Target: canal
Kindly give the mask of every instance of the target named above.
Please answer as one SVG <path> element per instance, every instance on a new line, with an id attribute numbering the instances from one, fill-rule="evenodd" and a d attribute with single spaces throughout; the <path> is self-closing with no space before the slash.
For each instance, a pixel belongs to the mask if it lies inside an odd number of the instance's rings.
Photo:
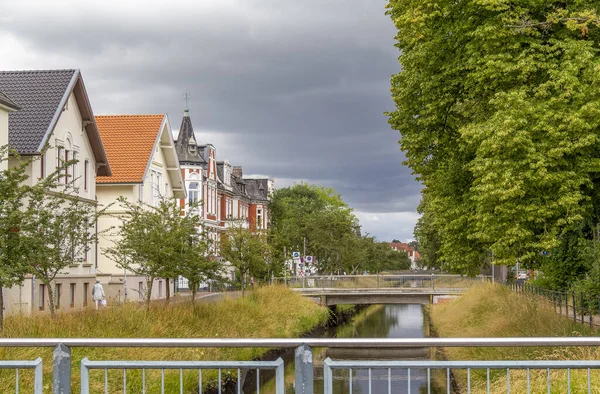
<path id="1" fill-rule="evenodd" d="M 422 305 L 402 304 L 400 305 L 372 305 L 356 314 L 350 321 L 324 331 L 320 336 L 335 338 L 421 338 L 429 336 L 429 322 Z M 345 349 L 313 348 L 315 369 L 314 373 L 315 379 L 314 385 L 315 393 L 323 393 L 323 361 L 328 357 L 337 360 L 366 360 L 370 359 L 385 360 L 429 359 L 431 355 L 429 348 L 417 349 Z M 391 393 L 427 393 L 427 385 L 426 372 L 422 370 L 411 370 L 410 379 L 410 392 L 407 370 L 391 370 Z M 285 371 L 286 393 L 294 393 L 294 351 L 291 349 L 275 356 L 274 359 L 280 356 L 285 360 Z M 371 371 L 371 389 L 373 394 L 388 393 L 388 369 Z M 353 370 L 352 379 L 352 393 L 368 393 L 369 381 L 368 370 Z M 335 394 L 350 393 L 349 371 L 334 370 L 333 383 Z M 273 377 L 265 372 L 260 375 L 261 384 L 260 393 L 275 393 L 275 383 Z M 256 376 L 248 375 L 243 393 L 256 393 Z M 444 392 L 437 387 L 432 386 L 429 391 L 434 394 Z"/>

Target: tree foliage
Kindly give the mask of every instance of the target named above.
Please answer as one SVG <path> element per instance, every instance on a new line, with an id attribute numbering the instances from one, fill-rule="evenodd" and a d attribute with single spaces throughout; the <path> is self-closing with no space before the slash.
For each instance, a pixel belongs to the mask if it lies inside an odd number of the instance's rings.
<path id="1" fill-rule="evenodd" d="M 248 275 L 255 277 L 262 276 L 267 269 L 265 257 L 268 249 L 263 235 L 259 233 L 254 233 L 249 229 L 243 228 L 242 226 L 232 225 L 221 237 L 221 245 L 220 249 L 222 256 L 230 262 L 232 266 L 236 268 L 242 291 L 242 295 L 244 295 L 248 280 Z"/>
<path id="2" fill-rule="evenodd" d="M 213 264 L 208 261 L 205 254 L 206 248 L 198 233 L 201 223 L 199 218 L 192 209 L 191 214 L 182 216 L 180 207 L 175 199 L 161 199 L 157 207 L 140 202 L 131 202 L 121 196 L 118 200 L 126 214 L 119 215 L 122 223 L 114 232 L 113 246 L 106 248 L 102 251 L 106 256 L 116 262 L 118 266 L 146 278 L 145 292 L 144 297 L 149 308 L 153 283 L 156 278 L 174 278 L 181 274 L 196 283 L 200 277 L 210 277 L 213 273 L 215 268 Z M 198 270 L 194 276 L 193 271 Z"/>
<path id="3" fill-rule="evenodd" d="M 598 55 L 599 21 L 595 11 L 597 4 L 589 1 L 505 0 L 477 1 L 411 1 L 389 0 L 388 13 L 398 30 L 397 43 L 402 71 L 391 79 L 396 110 L 390 114 L 389 123 L 401 133 L 400 145 L 406 156 L 406 162 L 424 185 L 420 209 L 422 216 L 416 231 L 427 264 L 444 266 L 452 271 L 475 274 L 489 253 L 493 253 L 498 264 L 513 264 L 519 259 L 526 264 L 538 264 L 541 252 L 559 247 L 565 234 L 580 226 L 588 217 L 590 223 L 598 223 L 597 206 L 600 165 L 600 89 L 600 59 Z"/>

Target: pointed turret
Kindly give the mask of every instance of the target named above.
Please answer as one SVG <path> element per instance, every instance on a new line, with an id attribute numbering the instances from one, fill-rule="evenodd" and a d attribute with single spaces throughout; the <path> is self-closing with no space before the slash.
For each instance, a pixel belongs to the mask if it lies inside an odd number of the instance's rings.
<path id="1" fill-rule="evenodd" d="M 195 136 L 192 123 L 189 114 L 189 109 L 185 109 L 176 144 L 177 153 L 181 164 L 187 163 L 192 164 L 201 164 L 205 162 L 199 152 L 198 145 Z"/>

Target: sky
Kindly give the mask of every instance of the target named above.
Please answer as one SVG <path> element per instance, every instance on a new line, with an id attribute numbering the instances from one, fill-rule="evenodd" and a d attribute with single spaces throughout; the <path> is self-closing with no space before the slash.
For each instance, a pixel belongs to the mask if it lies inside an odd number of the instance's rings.
<path id="1" fill-rule="evenodd" d="M 174 131 L 178 130 L 185 106 L 184 92 L 188 92 L 190 113 L 199 144 L 212 143 L 217 149 L 217 159 L 243 166 L 244 175 L 273 175 L 277 189 L 302 181 L 335 188 L 355 211 L 365 232 L 383 241 L 412 239 L 421 186 L 402 163 L 404 157 L 397 144 L 399 133 L 390 128 L 384 113 L 394 108 L 389 89 L 391 75 L 400 71 L 393 24 L 385 14 L 385 0 L 173 0 L 165 1 L 143 0 L 0 0 L 0 70 L 76 68 L 81 70 L 95 114 L 167 113 Z"/>

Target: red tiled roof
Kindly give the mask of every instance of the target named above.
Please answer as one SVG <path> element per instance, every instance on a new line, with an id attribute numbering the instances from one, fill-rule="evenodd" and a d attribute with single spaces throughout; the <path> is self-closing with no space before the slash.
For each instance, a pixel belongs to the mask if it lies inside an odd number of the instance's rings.
<path id="1" fill-rule="evenodd" d="M 119 115 L 115 116 L 95 116 L 96 121 L 112 172 L 112 176 L 97 176 L 97 183 L 101 184 L 116 183 L 141 183 L 148 163 L 151 157 L 155 142 L 165 115 Z"/>

